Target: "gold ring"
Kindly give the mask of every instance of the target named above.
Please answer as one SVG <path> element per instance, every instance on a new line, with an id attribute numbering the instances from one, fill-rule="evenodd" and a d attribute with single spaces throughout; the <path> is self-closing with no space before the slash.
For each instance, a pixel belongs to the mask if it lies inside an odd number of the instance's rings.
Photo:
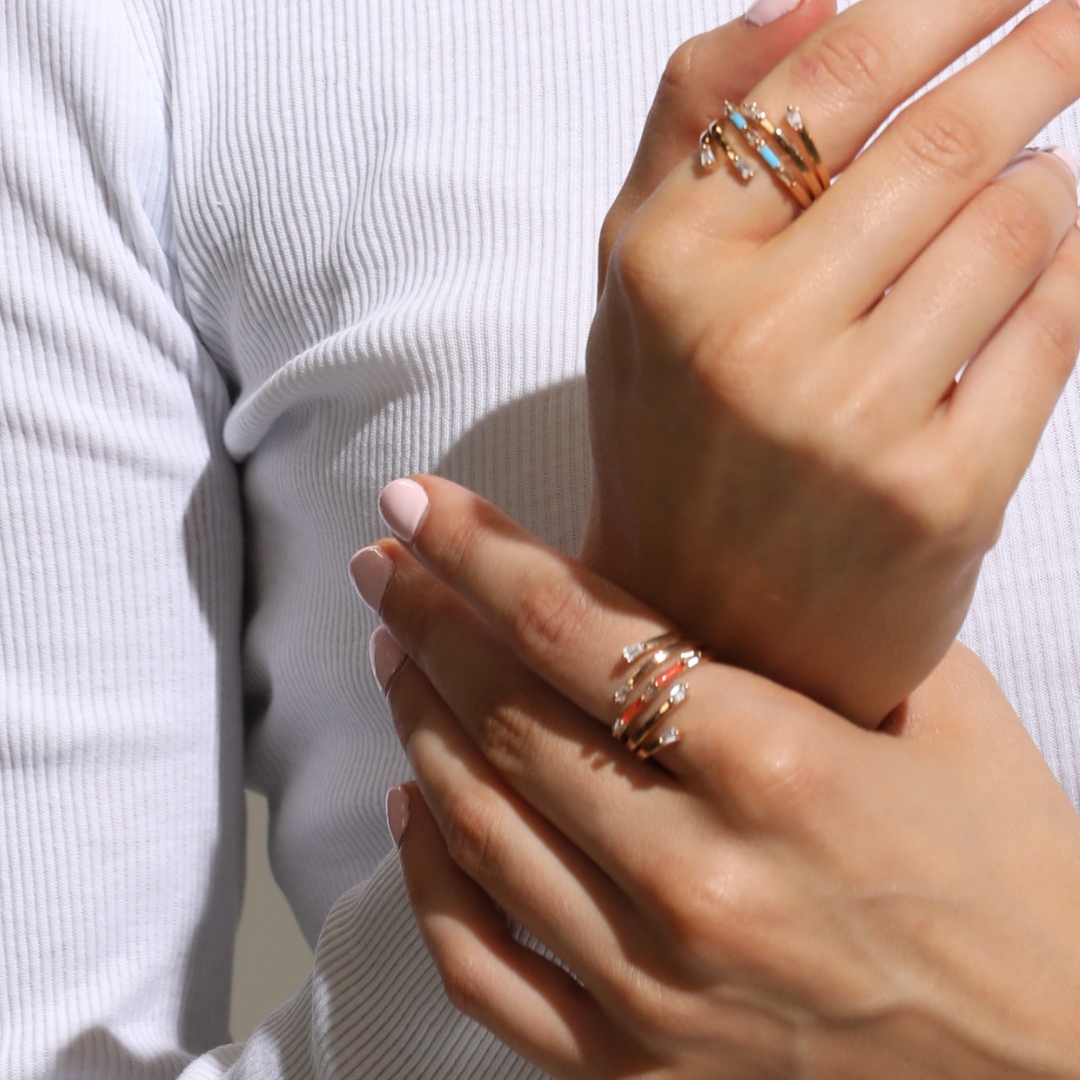
<path id="1" fill-rule="evenodd" d="M 618 712 L 612 726 L 612 735 L 640 759 L 645 760 L 682 739 L 679 729 L 663 722 L 687 699 L 689 691 L 681 677 L 698 666 L 707 656 L 701 649 L 678 632 L 672 631 L 622 649 L 622 660 L 629 668 L 612 697 Z"/>
<path id="2" fill-rule="evenodd" d="M 725 101 L 725 117 L 768 168 L 774 177 L 799 204 L 802 209 L 807 209 L 831 187 L 832 180 L 808 131 L 800 109 L 794 106 L 788 108 L 784 117 L 791 132 L 772 122 L 767 113 L 754 101 L 738 106 Z M 754 168 L 724 133 L 721 120 L 713 120 L 700 137 L 700 160 L 703 170 L 712 171 L 718 163 L 720 150 L 727 157 L 736 175 L 744 182 L 749 182 L 757 174 Z"/>

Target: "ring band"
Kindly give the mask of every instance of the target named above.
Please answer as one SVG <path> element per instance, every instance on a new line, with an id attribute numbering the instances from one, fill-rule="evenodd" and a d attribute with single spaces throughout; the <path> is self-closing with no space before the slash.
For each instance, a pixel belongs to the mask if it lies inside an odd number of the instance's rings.
<path id="1" fill-rule="evenodd" d="M 613 695 L 613 702 L 619 711 L 612 725 L 612 736 L 642 761 L 681 741 L 680 729 L 664 722 L 687 700 L 689 689 L 681 677 L 698 666 L 706 656 L 702 649 L 677 632 L 672 631 L 622 649 L 622 661 L 630 668 Z"/>
<path id="2" fill-rule="evenodd" d="M 800 204 L 803 209 L 808 209 L 814 200 L 812 193 L 793 176 L 777 153 L 759 131 L 755 128 L 738 107 L 726 100 L 725 105 L 726 115 L 750 146 L 754 149 L 776 177 Z"/>
<path id="3" fill-rule="evenodd" d="M 785 119 L 791 134 L 772 122 L 767 113 L 754 101 L 738 106 L 726 100 L 725 117 L 768 168 L 774 177 L 799 204 L 802 209 L 807 209 L 832 186 L 831 177 L 807 128 L 800 109 L 792 105 L 786 110 Z M 718 151 L 723 151 L 737 176 L 745 183 L 753 179 L 756 174 L 754 167 L 736 148 L 724 133 L 721 120 L 713 120 L 701 135 L 699 149 L 702 168 L 709 172 L 715 168 L 719 159 Z"/>
<path id="4" fill-rule="evenodd" d="M 719 121 L 714 120 L 702 134 L 700 141 L 700 157 L 702 168 L 708 171 L 717 166 L 717 157 L 715 147 L 719 147 L 727 157 L 738 175 L 746 183 L 755 177 L 756 171 L 749 161 L 740 155 L 722 131 Z"/>
<path id="5" fill-rule="evenodd" d="M 808 163 L 787 137 L 782 128 L 777 128 L 768 117 L 767 113 L 754 102 L 743 104 L 742 110 L 749 120 L 775 141 L 780 148 L 797 168 L 797 177 L 807 188 L 812 198 L 817 199 L 829 185 L 823 185 L 814 165 Z"/>

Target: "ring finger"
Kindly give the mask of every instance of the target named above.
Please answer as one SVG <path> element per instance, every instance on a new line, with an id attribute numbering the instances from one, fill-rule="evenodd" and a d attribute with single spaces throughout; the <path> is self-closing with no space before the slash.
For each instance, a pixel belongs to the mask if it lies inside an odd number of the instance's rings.
<path id="1" fill-rule="evenodd" d="M 913 416 L 924 421 L 938 407 L 963 365 L 979 351 L 1050 263 L 1065 237 L 1075 228 L 1077 215 L 1077 181 L 1070 168 L 1052 154 L 1030 154 L 978 195 L 905 273 L 865 321 L 853 329 L 852 365 L 865 366 L 865 358 L 873 355 L 881 382 L 889 388 L 888 422 L 906 430 Z M 1028 377 L 1039 377 L 1037 367 Z"/>
<path id="2" fill-rule="evenodd" d="M 508 787 L 501 776 L 486 762 L 426 676 L 415 664 L 401 659 L 389 681 L 387 691 L 390 708 L 426 803 L 438 824 L 453 862 L 518 922 L 560 957 L 591 991 L 601 997 L 619 978 L 619 967 L 631 962 L 646 970 L 658 959 L 644 954 L 650 940 L 624 894 L 586 855 Z M 373 652 L 385 678 L 387 660 L 378 651 L 393 653 L 394 641 L 383 628 L 373 638 Z"/>

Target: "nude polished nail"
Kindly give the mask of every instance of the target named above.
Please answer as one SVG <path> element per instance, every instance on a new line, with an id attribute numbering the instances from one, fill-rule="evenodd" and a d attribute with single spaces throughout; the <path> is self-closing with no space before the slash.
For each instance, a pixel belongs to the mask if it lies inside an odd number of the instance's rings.
<path id="1" fill-rule="evenodd" d="M 376 547 L 372 546 L 361 550 L 354 555 L 350 563 L 350 576 L 359 595 L 366 605 L 378 614 L 380 610 L 383 597 L 394 571 L 394 563 Z"/>
<path id="2" fill-rule="evenodd" d="M 379 510 L 388 527 L 407 544 L 412 541 L 428 509 L 428 498 L 423 488 L 412 479 L 399 479 L 384 487 L 379 499 Z"/>
<path id="3" fill-rule="evenodd" d="M 408 823 L 410 812 L 410 801 L 408 791 L 403 787 L 399 786 L 391 789 L 387 792 L 386 803 L 386 816 L 388 828 L 395 845 L 400 847 L 403 834 Z"/>
<path id="4" fill-rule="evenodd" d="M 1070 170 L 1077 185 L 1080 186 L 1080 166 L 1075 157 L 1070 151 L 1063 147 L 1056 146 L 1049 148 L 1048 152 L 1063 162 Z"/>
<path id="5" fill-rule="evenodd" d="M 748 23 L 758 27 L 767 25 L 792 12 L 801 4 L 802 0 L 757 0 L 746 12 L 745 18 Z"/>
<path id="6" fill-rule="evenodd" d="M 372 670 L 378 683 L 385 695 L 391 680 L 401 668 L 408 657 L 386 627 L 379 626 L 369 640 L 369 658 Z"/>

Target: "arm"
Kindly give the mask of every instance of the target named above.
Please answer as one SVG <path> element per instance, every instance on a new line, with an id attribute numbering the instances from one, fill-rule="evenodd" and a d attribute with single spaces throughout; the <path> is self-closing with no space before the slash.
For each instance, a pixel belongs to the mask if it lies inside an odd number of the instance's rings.
<path id="1" fill-rule="evenodd" d="M 229 1045 L 227 1025 L 233 936 L 242 891 L 244 732 L 241 686 L 243 535 L 237 470 L 220 437 L 230 400 L 226 382 L 190 318 L 177 266 L 167 182 L 170 148 L 159 61 L 138 46 L 154 37 L 118 6 L 58 2 L 5 6 L 0 17 L 0 220 L 5 254 L 0 263 L 0 559 L 6 582 L 0 609 L 0 1075 L 227 1076 L 262 1080 L 359 1075 L 368 1080 L 539 1076 L 491 1036 L 453 1012 L 417 934 L 383 822 L 381 778 L 403 776 L 403 760 L 380 710 L 368 720 L 389 732 L 387 762 L 337 774 L 370 787 L 377 839 L 348 846 L 357 801 L 349 788 L 329 792 L 302 769 L 315 755 L 289 754 L 280 737 L 256 729 L 246 747 L 260 767 L 272 759 L 280 768 L 268 781 L 282 819 L 326 834 L 338 820 L 337 848 L 310 854 L 292 880 L 291 894 L 317 947 L 313 977 L 243 1046 Z M 335 746 L 362 743 L 368 732 L 351 713 Z"/>

